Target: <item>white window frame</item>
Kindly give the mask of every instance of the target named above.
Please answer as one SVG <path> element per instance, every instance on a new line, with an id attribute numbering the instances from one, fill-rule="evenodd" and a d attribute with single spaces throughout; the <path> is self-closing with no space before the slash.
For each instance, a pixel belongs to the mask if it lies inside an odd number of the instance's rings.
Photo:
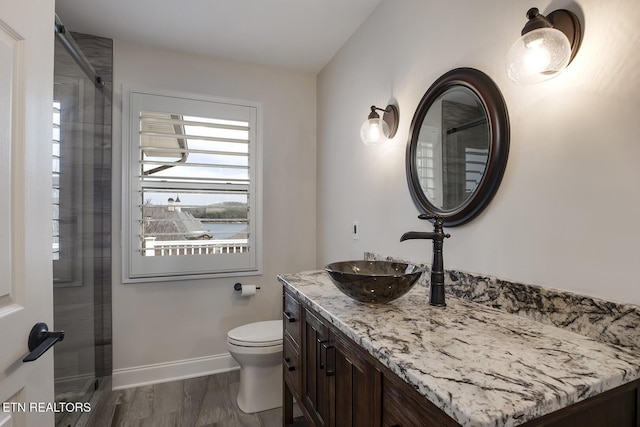
<path id="1" fill-rule="evenodd" d="M 257 275 L 262 274 L 262 128 L 262 104 L 254 102 L 143 88 L 135 88 L 123 86 L 122 132 L 122 277 L 123 283 L 165 281 Z M 139 145 L 139 112 L 145 109 L 153 111 L 212 118 L 212 110 L 230 121 L 242 117 L 250 121 L 249 140 L 249 173 L 250 178 L 248 203 L 249 235 L 249 252 L 243 253 L 178 256 L 143 256 L 140 249 L 140 193 L 142 186 L 140 182 Z"/>

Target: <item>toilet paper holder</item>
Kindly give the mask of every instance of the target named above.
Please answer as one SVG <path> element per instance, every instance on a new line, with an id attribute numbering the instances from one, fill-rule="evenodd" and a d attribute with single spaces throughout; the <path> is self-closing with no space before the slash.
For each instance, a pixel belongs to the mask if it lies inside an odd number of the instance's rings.
<path id="1" fill-rule="evenodd" d="M 242 284 L 238 282 L 234 284 L 234 290 L 237 291 L 241 291 L 242 289 Z M 256 290 L 258 290 L 261 288 L 258 286 L 256 286 Z"/>

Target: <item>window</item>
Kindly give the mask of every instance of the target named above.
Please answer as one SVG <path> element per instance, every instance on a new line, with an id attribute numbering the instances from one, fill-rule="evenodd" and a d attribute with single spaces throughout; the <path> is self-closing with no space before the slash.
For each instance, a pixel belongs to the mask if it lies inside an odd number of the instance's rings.
<path id="1" fill-rule="evenodd" d="M 465 153 L 465 168 L 466 186 L 465 191 L 468 198 L 479 186 L 485 171 L 488 159 L 489 159 L 489 148 L 482 148 L 464 147 Z"/>
<path id="2" fill-rule="evenodd" d="M 442 206 L 443 190 L 441 182 L 442 172 L 442 145 L 436 142 L 440 139 L 438 128 L 431 126 L 423 125 L 420 132 L 416 155 L 416 161 L 417 175 L 422 188 L 429 201 L 436 206 Z"/>
<path id="3" fill-rule="evenodd" d="M 53 283 L 55 287 L 82 286 L 82 270 L 78 259 L 83 253 L 78 235 L 83 223 L 75 203 L 77 194 L 71 186 L 72 182 L 77 182 L 78 167 L 73 167 L 74 155 L 77 156 L 79 150 L 73 142 L 70 130 L 63 123 L 62 118 L 63 114 L 67 122 L 72 119 L 73 115 L 66 106 L 66 99 L 63 95 L 53 101 L 52 168 L 52 261 Z"/>
<path id="4" fill-rule="evenodd" d="M 124 139 L 129 146 L 122 149 L 125 178 L 123 207 L 124 251 L 124 282 L 256 274 L 260 273 L 260 165 L 258 145 L 259 106 L 254 104 L 130 90 L 124 111 L 129 123 L 123 123 Z"/>

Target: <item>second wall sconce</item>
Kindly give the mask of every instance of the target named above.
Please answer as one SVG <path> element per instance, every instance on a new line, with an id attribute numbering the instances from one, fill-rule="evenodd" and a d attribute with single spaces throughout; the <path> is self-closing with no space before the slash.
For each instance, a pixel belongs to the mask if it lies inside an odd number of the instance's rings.
<path id="1" fill-rule="evenodd" d="M 375 106 L 371 106 L 371 111 L 367 119 L 361 127 L 360 134 L 363 143 L 367 145 L 378 145 L 382 144 L 395 135 L 398 127 L 399 115 L 398 108 L 394 105 L 388 105 L 385 109 L 379 108 Z M 384 112 L 381 118 L 377 111 L 382 111 Z"/>
<path id="2" fill-rule="evenodd" d="M 565 9 L 560 9 L 549 13 L 546 17 L 540 14 L 538 8 L 531 8 L 527 13 L 528 21 L 522 30 L 520 39 L 513 44 L 507 56 L 507 73 L 510 79 L 517 83 L 524 84 L 537 83 L 554 77 L 564 70 L 574 57 L 579 47 L 581 40 L 581 28 L 579 20 L 575 14 Z"/>

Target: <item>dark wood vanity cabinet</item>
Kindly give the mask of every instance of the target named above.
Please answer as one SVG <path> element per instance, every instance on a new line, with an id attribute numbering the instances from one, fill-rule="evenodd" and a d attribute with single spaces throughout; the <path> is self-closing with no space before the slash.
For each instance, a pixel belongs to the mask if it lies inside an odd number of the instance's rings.
<path id="1" fill-rule="evenodd" d="M 436 426 L 459 426 L 459 424 L 449 417 L 441 410 L 398 377 L 390 375 L 382 375 L 381 405 L 382 427 L 413 427 Z"/>
<path id="2" fill-rule="evenodd" d="M 301 339 L 302 335 L 301 326 L 302 322 L 300 305 L 290 294 L 285 294 L 283 304 L 283 370 L 283 375 L 286 383 L 296 395 L 300 395 L 302 388 L 302 378 Z M 285 390 L 284 401 L 288 400 L 286 394 L 290 390 Z"/>
<path id="3" fill-rule="evenodd" d="M 458 425 L 432 404 L 435 410 L 440 412 L 439 416 L 434 418 L 421 407 L 421 399 L 427 401 L 393 374 L 383 372 L 385 368 L 379 364 L 361 348 L 332 327 L 311 309 L 303 307 L 293 296 L 285 291 L 284 296 L 284 347 L 283 366 L 284 386 L 283 426 L 293 422 L 293 397 L 297 401 L 309 424 L 314 426 L 341 427 L 369 427 L 384 426 L 423 427 L 427 425 Z M 409 398 L 414 398 L 411 405 L 406 406 Z M 448 420 L 449 424 L 443 423 L 443 419 Z"/>
<path id="4" fill-rule="evenodd" d="M 374 367 L 367 359 L 351 342 L 332 334 L 331 341 L 333 348 L 329 358 L 332 362 L 333 375 L 330 379 L 330 406 L 334 407 L 331 416 L 334 426 L 370 427 L 376 424 L 372 404 L 375 398 L 375 379 L 376 371 Z"/>
<path id="5" fill-rule="evenodd" d="M 569 427 L 573 426 L 580 427 L 640 427 L 640 380 L 636 380 L 567 407 L 534 420 L 525 423 L 520 427 Z"/>
<path id="6" fill-rule="evenodd" d="M 332 367 L 327 366 L 327 354 L 329 350 L 329 334 L 328 329 L 317 317 L 305 309 L 303 328 L 304 342 L 302 358 L 303 377 L 301 398 L 304 406 L 312 417 L 317 426 L 328 426 L 330 417 L 329 396 L 329 376 L 333 374 Z"/>
<path id="7" fill-rule="evenodd" d="M 357 348 L 331 330 L 311 310 L 304 310 L 303 380 L 301 397 L 304 407 L 316 426 L 339 426 L 372 427 L 371 404 L 373 397 L 373 379 L 374 369 L 363 354 L 359 354 Z"/>
<path id="8" fill-rule="evenodd" d="M 285 289 L 283 304 L 284 333 L 283 368 L 284 385 L 283 390 L 283 426 L 293 423 L 293 401 L 294 397 L 310 426 L 345 427 L 404 427 L 459 426 L 457 422 L 330 324 L 311 309 L 303 305 Z M 640 379 L 521 425 L 528 427 L 538 426 L 555 427 L 640 427 Z"/>

